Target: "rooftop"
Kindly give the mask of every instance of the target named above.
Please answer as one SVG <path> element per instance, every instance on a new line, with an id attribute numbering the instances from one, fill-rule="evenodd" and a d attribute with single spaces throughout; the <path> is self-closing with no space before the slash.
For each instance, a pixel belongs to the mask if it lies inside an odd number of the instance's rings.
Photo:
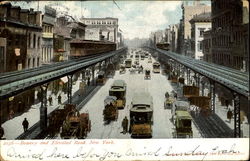
<path id="1" fill-rule="evenodd" d="M 189 21 L 190 23 L 199 22 L 211 22 L 211 12 L 206 12 L 196 15 L 194 15 L 192 19 Z"/>

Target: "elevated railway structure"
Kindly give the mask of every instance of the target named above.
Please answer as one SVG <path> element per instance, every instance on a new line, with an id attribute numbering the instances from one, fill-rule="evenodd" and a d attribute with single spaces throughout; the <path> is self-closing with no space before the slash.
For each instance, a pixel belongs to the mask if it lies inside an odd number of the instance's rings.
<path id="1" fill-rule="evenodd" d="M 174 71 L 180 76 L 186 73 L 187 77 L 187 84 L 190 84 L 191 77 L 189 72 L 193 71 L 195 80 L 195 85 L 199 87 L 202 85 L 202 94 L 204 94 L 204 82 L 201 82 L 202 78 L 205 78 L 209 80 L 210 87 L 211 101 L 211 109 L 214 114 L 215 110 L 215 84 L 219 84 L 222 86 L 227 88 L 232 93 L 234 102 L 234 137 L 241 137 L 241 131 L 240 126 L 241 128 L 240 111 L 240 96 L 246 97 L 249 103 L 249 73 L 244 72 L 219 65 L 210 63 L 204 61 L 198 60 L 182 55 L 169 51 L 164 50 L 157 48 L 147 47 L 147 49 L 159 54 L 159 61 L 161 61 L 169 63 Z"/>
<path id="2" fill-rule="evenodd" d="M 41 92 L 41 96 L 40 119 L 40 125 L 41 129 L 45 129 L 47 126 L 47 91 L 49 83 L 54 80 L 67 76 L 68 80 L 67 94 L 68 98 L 68 103 L 72 103 L 72 91 L 73 77 L 74 73 L 79 71 L 83 71 L 87 68 L 91 68 L 92 72 L 92 80 L 94 80 L 95 72 L 95 67 L 99 62 L 99 65 L 103 64 L 104 68 L 108 66 L 108 64 L 118 60 L 119 55 L 126 53 L 127 48 L 124 47 L 118 50 L 105 53 L 91 55 L 80 58 L 58 63 L 52 64 L 30 69 L 19 71 L 11 72 L 0 74 L 0 99 L 5 99 L 18 94 L 24 91 L 35 87 L 40 86 Z"/>

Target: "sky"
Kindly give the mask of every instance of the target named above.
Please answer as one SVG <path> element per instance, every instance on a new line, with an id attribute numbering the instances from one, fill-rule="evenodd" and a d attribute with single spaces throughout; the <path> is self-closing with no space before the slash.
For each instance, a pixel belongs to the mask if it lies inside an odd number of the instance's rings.
<path id="1" fill-rule="evenodd" d="M 45 5 L 49 5 L 62 11 L 69 12 L 67 13 L 78 19 L 82 16 L 89 18 L 92 17 L 114 17 L 119 19 L 119 27 L 123 32 L 123 34 L 126 39 L 141 38 L 148 38 L 151 32 L 159 30 L 166 29 L 170 24 L 174 24 L 178 23 L 181 17 L 181 1 L 116 1 L 119 8 L 111 1 L 62 1 L 39 1 L 39 10 L 43 11 Z M 34 8 L 36 11 L 38 7 L 38 2 L 36 1 L 30 3 L 20 2 L 22 8 Z"/>

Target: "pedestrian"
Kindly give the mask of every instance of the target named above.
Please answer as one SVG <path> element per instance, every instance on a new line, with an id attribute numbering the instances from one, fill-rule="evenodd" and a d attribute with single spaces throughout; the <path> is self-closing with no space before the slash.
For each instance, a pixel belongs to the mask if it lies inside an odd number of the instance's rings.
<path id="1" fill-rule="evenodd" d="M 90 77 L 88 77 L 87 80 L 87 85 L 90 86 Z"/>
<path id="2" fill-rule="evenodd" d="M 233 114 L 231 110 L 230 111 L 230 107 L 227 113 L 227 118 L 229 119 L 229 123 L 231 123 L 232 116 Z"/>
<path id="3" fill-rule="evenodd" d="M 177 93 L 175 91 L 174 96 L 176 100 L 177 98 Z"/>
<path id="4" fill-rule="evenodd" d="M 165 94 L 165 98 L 169 98 L 169 93 L 167 91 Z"/>
<path id="5" fill-rule="evenodd" d="M 9 113 L 9 119 L 12 119 L 14 116 L 14 112 L 12 108 Z"/>
<path id="6" fill-rule="evenodd" d="M 227 98 L 225 101 L 225 104 L 228 110 L 229 103 L 229 100 Z"/>
<path id="7" fill-rule="evenodd" d="M 53 100 L 52 101 L 52 96 L 50 94 L 49 100 L 50 106 L 52 106 Z"/>
<path id="8" fill-rule="evenodd" d="M 24 120 L 22 123 L 24 131 L 25 132 L 26 132 L 29 126 L 29 123 L 25 117 Z"/>
<path id="9" fill-rule="evenodd" d="M 143 72 L 143 66 L 141 64 L 141 68 Z"/>
<path id="10" fill-rule="evenodd" d="M 61 104 L 61 95 L 59 93 L 58 100 L 58 104 Z"/>
<path id="11" fill-rule="evenodd" d="M 0 140 L 4 139 L 2 138 L 4 135 L 4 130 L 2 126 L 0 126 Z"/>
<path id="12" fill-rule="evenodd" d="M 126 116 L 125 117 L 122 122 L 123 132 L 123 134 L 126 134 L 128 130 L 128 120 Z"/>

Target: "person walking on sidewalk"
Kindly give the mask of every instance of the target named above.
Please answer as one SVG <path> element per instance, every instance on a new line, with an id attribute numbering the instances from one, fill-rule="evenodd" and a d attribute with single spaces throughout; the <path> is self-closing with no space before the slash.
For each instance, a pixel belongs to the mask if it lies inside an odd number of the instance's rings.
<path id="1" fill-rule="evenodd" d="M 52 106 L 53 100 L 52 101 L 52 96 L 50 94 L 49 101 L 50 106 Z"/>
<path id="2" fill-rule="evenodd" d="M 90 77 L 88 77 L 87 80 L 87 85 L 90 86 Z"/>
<path id="3" fill-rule="evenodd" d="M 24 120 L 22 123 L 24 131 L 25 132 L 26 132 L 29 126 L 29 123 L 25 117 Z"/>
<path id="4" fill-rule="evenodd" d="M 229 119 L 229 123 L 231 123 L 232 116 L 233 114 L 231 110 L 230 111 L 230 107 L 227 113 L 227 118 Z"/>
<path id="5" fill-rule="evenodd" d="M 2 126 L 0 126 L 0 140 L 4 139 L 2 138 L 4 135 L 4 130 Z"/>
<path id="6" fill-rule="evenodd" d="M 61 104 L 61 95 L 59 93 L 58 100 L 58 104 Z"/>
<path id="7" fill-rule="evenodd" d="M 128 120 L 126 116 L 125 117 L 122 122 L 123 132 L 123 134 L 126 134 L 128 130 Z"/>

